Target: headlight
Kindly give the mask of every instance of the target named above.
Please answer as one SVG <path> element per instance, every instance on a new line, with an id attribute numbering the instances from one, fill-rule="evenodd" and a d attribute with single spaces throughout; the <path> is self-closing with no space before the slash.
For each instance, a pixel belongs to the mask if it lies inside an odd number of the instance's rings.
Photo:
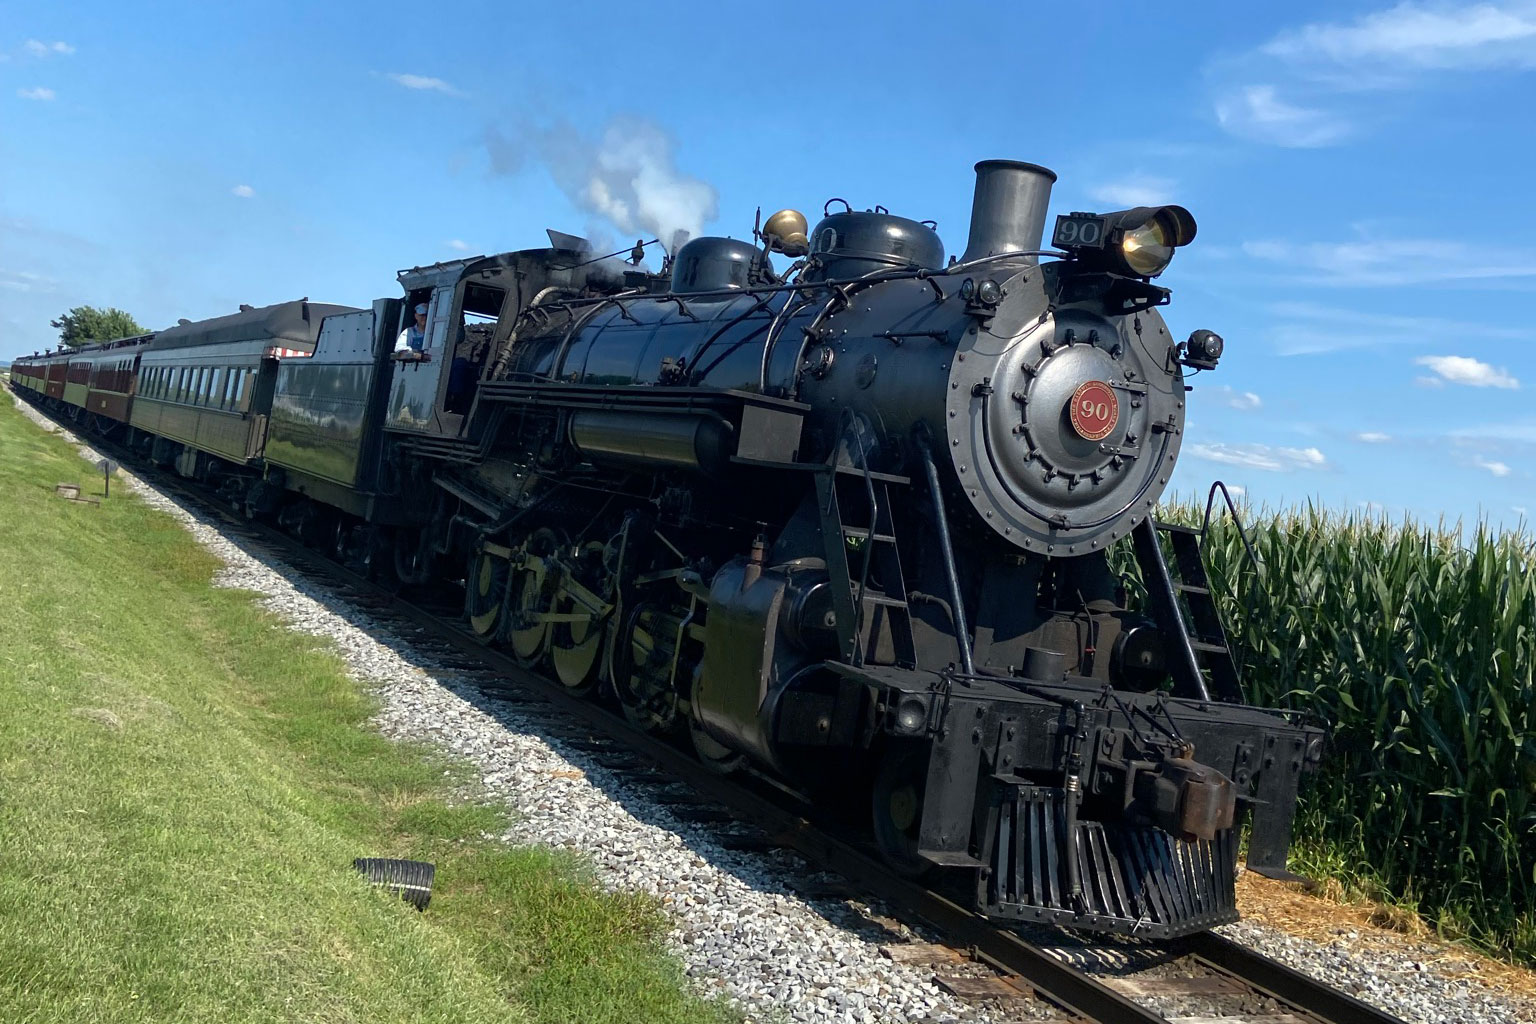
<path id="1" fill-rule="evenodd" d="M 1180 362 L 1195 369 L 1214 369 L 1224 352 L 1224 339 L 1214 332 L 1206 329 L 1200 329 L 1192 332 L 1187 341 L 1180 347 Z"/>
<path id="2" fill-rule="evenodd" d="M 1178 206 L 1140 207 L 1106 214 L 1074 213 L 1058 217 L 1052 245 L 1070 252 L 1086 267 L 1134 277 L 1148 278 L 1157 276 L 1170 264 L 1175 249 L 1191 242 L 1196 234 L 1196 222 L 1186 209 Z"/>
<path id="3" fill-rule="evenodd" d="M 899 734 L 914 735 L 922 733 L 926 727 L 929 708 L 926 700 L 919 695 L 908 694 L 902 698 L 896 710 L 895 732 Z"/>

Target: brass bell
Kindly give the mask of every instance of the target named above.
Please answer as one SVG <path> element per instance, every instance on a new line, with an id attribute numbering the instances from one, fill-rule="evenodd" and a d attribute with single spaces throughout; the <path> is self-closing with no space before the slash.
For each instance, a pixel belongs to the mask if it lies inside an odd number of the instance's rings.
<path id="1" fill-rule="evenodd" d="M 804 255 L 808 251 L 807 220 L 803 214 L 793 209 L 783 209 L 769 216 L 762 229 L 762 235 L 771 250 L 793 257 Z"/>

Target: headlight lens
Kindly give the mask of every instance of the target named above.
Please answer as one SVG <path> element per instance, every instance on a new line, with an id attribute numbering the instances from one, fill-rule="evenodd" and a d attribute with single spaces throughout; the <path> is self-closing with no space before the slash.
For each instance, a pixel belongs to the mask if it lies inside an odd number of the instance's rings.
<path id="1" fill-rule="evenodd" d="M 920 697 L 908 696 L 902 700 L 897 710 L 896 723 L 899 731 L 908 734 L 916 734 L 922 731 L 927 721 L 928 709 L 926 704 Z"/>
<path id="2" fill-rule="evenodd" d="M 1128 268 L 1138 276 L 1151 277 L 1158 275 L 1169 265 L 1174 253 L 1174 246 L 1168 230 L 1160 218 L 1154 217 L 1139 227 L 1125 231 L 1120 243 L 1123 258 Z"/>

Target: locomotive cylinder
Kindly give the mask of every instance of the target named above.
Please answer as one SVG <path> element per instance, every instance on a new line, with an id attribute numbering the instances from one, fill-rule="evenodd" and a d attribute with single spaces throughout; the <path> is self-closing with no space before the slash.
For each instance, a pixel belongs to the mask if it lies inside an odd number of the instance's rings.
<path id="1" fill-rule="evenodd" d="M 570 417 L 569 440 L 586 456 L 598 461 L 634 463 L 716 472 L 724 469 L 736 448 L 731 423 L 717 417 L 616 411 L 581 411 Z"/>
<path id="2" fill-rule="evenodd" d="M 968 243 L 961 262 L 1007 252 L 1038 250 L 1042 241 L 1051 189 L 1057 177 L 1053 171 L 1035 164 L 1009 160 L 984 160 L 975 165 L 976 181 Z M 1019 259 L 1032 264 L 1038 261 L 1033 256 Z"/>

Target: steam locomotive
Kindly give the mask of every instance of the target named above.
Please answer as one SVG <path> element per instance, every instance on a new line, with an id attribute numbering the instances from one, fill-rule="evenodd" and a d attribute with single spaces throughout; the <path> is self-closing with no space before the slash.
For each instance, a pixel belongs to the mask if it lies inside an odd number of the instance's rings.
<path id="1" fill-rule="evenodd" d="M 753 765 L 832 807 L 859 806 L 867 836 L 895 868 L 964 886 L 984 915 L 1165 939 L 1233 920 L 1238 830 L 1247 816 L 1249 867 L 1283 873 L 1300 779 L 1320 759 L 1322 732 L 1280 711 L 1249 707 L 1202 566 L 1198 534 L 1154 520 L 1184 435 L 1188 369 L 1215 369 L 1224 343 L 1208 330 L 1176 342 L 1158 311 L 1170 293 L 1152 282 L 1196 233 L 1195 219 L 1177 205 L 1057 217 L 1050 251 L 1040 250 L 1053 172 L 1032 164 L 992 159 L 978 164 L 968 247 L 949 263 L 934 224 L 830 202 L 814 230 L 793 210 L 759 223 L 752 242 L 703 236 L 674 247 L 661 274 L 595 256 L 583 239 L 550 231 L 550 246 L 402 270 L 402 294 L 359 309 L 291 301 L 88 349 L 17 360 L 12 386 L 216 488 L 254 517 L 268 517 L 403 585 L 459 581 L 469 628 L 575 692 L 612 699 L 638 728 L 677 733 L 720 772 Z M 1108 554 L 1128 544 L 1148 600 L 1133 612 Z M 428 310 L 418 347 L 396 341 L 419 304 Z"/>

